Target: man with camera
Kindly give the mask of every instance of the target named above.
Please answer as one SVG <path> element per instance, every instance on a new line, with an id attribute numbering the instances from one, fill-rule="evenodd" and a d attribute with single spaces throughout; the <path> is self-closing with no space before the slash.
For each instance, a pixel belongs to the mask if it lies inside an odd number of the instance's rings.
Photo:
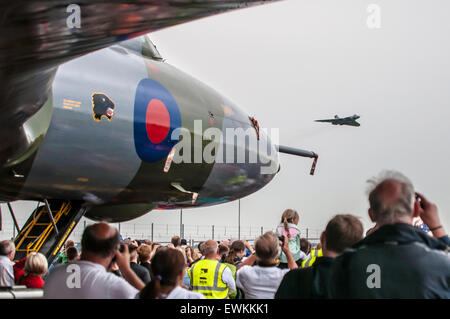
<path id="1" fill-rule="evenodd" d="M 150 282 L 150 273 L 148 269 L 138 263 L 138 247 L 135 245 L 130 245 L 128 246 L 130 257 L 130 267 L 141 280 L 144 284 L 146 284 Z"/>
<path id="2" fill-rule="evenodd" d="M 368 211 L 370 219 L 377 224 L 377 229 L 364 239 L 336 258 L 331 269 L 330 278 L 330 297 L 335 298 L 361 298 L 365 299 L 380 298 L 384 299 L 397 298 L 419 299 L 426 298 L 439 298 L 446 299 L 450 298 L 450 258 L 448 254 L 449 244 L 449 239 L 445 230 L 439 219 L 437 206 L 431 202 L 424 196 L 415 192 L 412 182 L 403 174 L 393 171 L 387 171 L 382 173 L 380 177 L 372 181 L 368 196 L 370 207 Z M 430 236 L 412 225 L 415 217 L 420 217 L 429 228 L 434 237 Z"/>
<path id="3" fill-rule="evenodd" d="M 244 261 L 239 267 L 237 271 L 236 283 L 238 288 L 242 291 L 246 299 L 273 299 L 279 285 L 284 276 L 290 269 L 294 269 L 298 267 L 291 254 L 288 241 L 285 235 L 281 241 L 273 232 L 267 232 L 258 238 L 255 243 L 255 253 Z M 280 246 L 286 256 L 288 265 L 288 269 L 282 269 L 277 267 L 277 257 L 279 253 Z"/>
<path id="4" fill-rule="evenodd" d="M 117 230 L 106 223 L 101 222 L 88 226 L 84 231 L 81 244 L 82 248 L 80 260 L 71 263 L 58 266 L 54 269 L 47 279 L 44 286 L 44 297 L 48 299 L 110 299 L 135 298 L 139 290 L 143 289 L 145 285 L 136 275 L 130 267 L 130 258 L 127 245 L 121 245 L 119 250 L 119 234 Z M 108 271 L 111 265 L 115 260 L 124 278 L 120 278 Z"/>

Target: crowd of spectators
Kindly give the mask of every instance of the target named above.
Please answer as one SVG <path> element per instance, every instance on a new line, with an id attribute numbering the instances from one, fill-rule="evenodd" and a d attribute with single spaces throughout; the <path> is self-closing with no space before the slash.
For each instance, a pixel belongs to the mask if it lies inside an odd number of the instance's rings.
<path id="1" fill-rule="evenodd" d="M 130 298 L 153 299 L 262 299 L 389 298 L 450 298 L 450 259 L 448 255 L 449 238 L 440 222 L 436 205 L 431 202 L 422 194 L 415 192 L 410 180 L 398 172 L 385 172 L 376 180 L 372 180 L 368 192 L 369 207 L 368 215 L 375 224 L 364 236 L 363 226 L 359 218 L 348 214 L 338 214 L 330 219 L 320 237 L 320 243 L 315 246 L 301 235 L 299 226 L 300 216 L 296 210 L 287 209 L 282 214 L 280 223 L 273 232 L 267 232 L 255 239 L 252 246 L 245 240 L 225 240 L 219 242 L 211 239 L 192 247 L 187 244 L 186 240 L 176 236 L 166 245 L 145 240 L 120 239 L 117 229 L 103 222 L 88 226 L 83 233 L 80 254 L 72 241 L 67 241 L 63 251 L 47 271 L 47 261 L 42 254 L 34 253 L 14 264 L 15 245 L 10 241 L 0 241 L 0 286 L 25 285 L 30 288 L 43 288 L 45 298 Z M 418 217 L 426 226 L 418 227 Z"/>

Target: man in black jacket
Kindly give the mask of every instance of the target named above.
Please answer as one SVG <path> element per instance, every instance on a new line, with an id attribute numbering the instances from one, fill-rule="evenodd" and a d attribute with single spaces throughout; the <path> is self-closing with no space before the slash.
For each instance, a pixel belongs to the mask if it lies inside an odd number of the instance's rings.
<path id="1" fill-rule="evenodd" d="M 374 187 L 369 193 L 369 217 L 377 224 L 375 230 L 363 240 L 335 259 L 331 270 L 329 292 L 331 298 L 450 298 L 450 259 L 448 255 L 449 238 L 440 222 L 436 205 L 430 202 L 422 195 L 414 192 L 414 188 L 408 178 L 397 172 L 385 172 L 378 183 L 374 183 Z M 419 216 L 433 233 L 434 238 L 429 236 L 420 230 L 412 226 L 412 219 Z"/>
<path id="2" fill-rule="evenodd" d="M 337 215 L 328 222 L 325 230 L 321 235 L 320 241 L 322 245 L 323 257 L 318 257 L 316 261 L 311 267 L 305 268 L 299 268 L 291 271 L 285 275 L 275 295 L 275 299 L 322 299 L 327 298 L 327 291 L 330 269 L 334 258 L 346 249 L 362 239 L 363 235 L 363 225 L 357 217 L 350 215 Z"/>
<path id="3" fill-rule="evenodd" d="M 131 268 L 140 279 L 146 284 L 150 282 L 150 275 L 149 270 L 143 266 L 139 265 L 137 262 L 137 246 L 133 244 L 129 244 L 130 262 L 130 266 Z"/>

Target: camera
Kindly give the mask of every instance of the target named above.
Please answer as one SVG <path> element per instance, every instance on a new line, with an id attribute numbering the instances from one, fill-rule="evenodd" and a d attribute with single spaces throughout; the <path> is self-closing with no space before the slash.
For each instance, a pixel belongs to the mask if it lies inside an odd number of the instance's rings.
<path id="1" fill-rule="evenodd" d="M 117 248 L 121 254 L 122 253 L 123 253 L 125 249 L 124 246 L 125 248 L 125 244 L 121 243 L 120 243 Z M 116 256 L 114 256 L 111 261 L 111 264 L 115 262 L 116 260 Z"/>
<path id="2" fill-rule="evenodd" d="M 420 205 L 421 208 L 424 209 L 425 209 L 424 206 L 424 204 L 421 199 L 419 195 L 417 193 L 415 196 L 416 201 L 418 201 Z"/>
<path id="3" fill-rule="evenodd" d="M 281 247 L 282 246 L 284 245 L 284 243 L 285 237 L 283 236 L 278 236 L 278 238 L 282 243 Z"/>

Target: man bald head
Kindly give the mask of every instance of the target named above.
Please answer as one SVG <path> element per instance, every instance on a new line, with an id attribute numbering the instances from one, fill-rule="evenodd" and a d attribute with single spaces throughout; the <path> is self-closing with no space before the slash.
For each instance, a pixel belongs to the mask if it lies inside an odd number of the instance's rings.
<path id="1" fill-rule="evenodd" d="M 81 242 L 82 250 L 82 254 L 90 254 L 97 255 L 100 257 L 106 258 L 114 255 L 115 251 L 120 243 L 119 236 L 117 229 L 104 222 L 100 222 L 89 226 L 84 230 Z"/>
<path id="2" fill-rule="evenodd" d="M 378 182 L 371 182 L 376 186 L 369 192 L 369 204 L 370 202 L 369 214 L 372 220 L 376 222 L 380 226 L 384 224 L 390 224 L 398 222 L 403 222 L 410 221 L 414 214 L 414 196 L 415 194 L 413 186 L 409 179 L 400 173 L 391 171 L 384 172 Z"/>

